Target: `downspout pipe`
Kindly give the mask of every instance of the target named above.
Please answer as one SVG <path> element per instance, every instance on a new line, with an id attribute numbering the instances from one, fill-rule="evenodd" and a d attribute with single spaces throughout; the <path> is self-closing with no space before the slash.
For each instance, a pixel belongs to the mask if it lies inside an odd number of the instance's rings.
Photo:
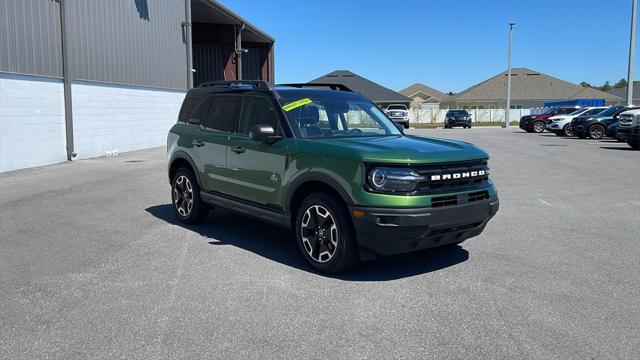
<path id="1" fill-rule="evenodd" d="M 185 22 L 182 23 L 185 35 L 187 68 L 187 90 L 193 88 L 193 67 L 192 32 L 191 2 L 191 0 L 185 0 Z"/>
<path id="2" fill-rule="evenodd" d="M 241 23 L 238 30 L 236 34 L 235 54 L 236 54 L 237 77 L 237 80 L 243 80 L 242 67 L 242 54 L 245 50 L 242 47 L 242 32 L 245 28 L 245 24 Z"/>
<path id="3" fill-rule="evenodd" d="M 63 86 L 65 117 L 66 150 L 67 160 L 70 161 L 77 155 L 74 150 L 73 120 L 72 101 L 72 81 L 69 67 L 68 44 L 66 21 L 65 0 L 59 0 L 60 12 L 61 41 L 62 63 Z"/>

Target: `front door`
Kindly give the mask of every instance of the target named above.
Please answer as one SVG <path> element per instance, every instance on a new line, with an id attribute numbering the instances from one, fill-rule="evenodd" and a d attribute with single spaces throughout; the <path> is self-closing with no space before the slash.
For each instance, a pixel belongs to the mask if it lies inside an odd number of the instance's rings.
<path id="1" fill-rule="evenodd" d="M 230 180 L 225 191 L 230 195 L 268 207 L 282 209 L 283 178 L 288 155 L 295 145 L 292 138 L 284 138 L 273 143 L 253 140 L 249 138 L 249 131 L 255 124 L 270 125 L 275 129 L 277 134 L 282 134 L 282 125 L 279 121 L 274 102 L 269 98 L 261 96 L 244 96 L 236 133 L 229 137 L 229 144 L 227 152 L 227 164 L 226 177 Z"/>

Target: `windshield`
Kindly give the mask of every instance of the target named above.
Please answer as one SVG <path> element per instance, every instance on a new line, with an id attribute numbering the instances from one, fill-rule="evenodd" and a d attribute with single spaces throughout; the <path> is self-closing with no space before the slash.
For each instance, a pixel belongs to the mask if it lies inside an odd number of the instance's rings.
<path id="1" fill-rule="evenodd" d="M 449 114 L 454 115 L 460 115 L 464 116 L 469 115 L 467 111 L 465 110 L 453 110 L 449 112 L 451 113 Z"/>
<path id="2" fill-rule="evenodd" d="M 283 98 L 279 100 L 287 119 L 296 135 L 303 138 L 318 139 L 344 137 L 355 137 L 401 135 L 400 131 L 380 109 L 372 103 L 364 99 L 343 98 L 335 97 L 323 97 L 315 94 L 305 98 Z"/>
<path id="3" fill-rule="evenodd" d="M 621 106 L 612 106 L 601 112 L 597 115 L 606 116 L 613 115 L 615 112 L 622 108 Z"/>
<path id="4" fill-rule="evenodd" d="M 391 110 L 406 110 L 406 107 L 403 105 L 391 105 L 386 109 Z"/>
<path id="5" fill-rule="evenodd" d="M 585 112 L 584 115 L 587 116 L 595 115 L 600 113 L 604 111 L 604 108 L 597 108 L 593 109 L 589 109 L 591 110 Z"/>
<path id="6" fill-rule="evenodd" d="M 542 114 L 549 114 L 553 113 L 556 109 L 557 108 L 548 108 L 548 109 L 542 112 Z"/>
<path id="7" fill-rule="evenodd" d="M 577 115 L 581 114 L 586 111 L 588 110 L 584 108 L 580 109 L 578 109 L 570 113 L 569 115 Z"/>

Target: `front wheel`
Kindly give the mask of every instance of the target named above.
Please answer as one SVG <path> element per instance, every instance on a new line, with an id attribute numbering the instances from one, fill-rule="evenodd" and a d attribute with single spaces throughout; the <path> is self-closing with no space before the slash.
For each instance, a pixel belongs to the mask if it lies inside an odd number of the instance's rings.
<path id="1" fill-rule="evenodd" d="M 542 133 L 545 129 L 546 124 L 542 121 L 537 121 L 532 124 L 532 129 L 534 133 Z"/>
<path id="2" fill-rule="evenodd" d="M 575 133 L 572 126 L 569 124 L 568 124 L 564 126 L 562 130 L 563 135 L 568 137 L 572 137 L 576 134 Z"/>
<path id="3" fill-rule="evenodd" d="M 627 144 L 633 149 L 635 150 L 639 150 L 640 148 L 640 140 L 627 140 Z"/>
<path id="4" fill-rule="evenodd" d="M 603 138 L 605 133 L 605 129 L 602 125 L 596 124 L 590 127 L 588 131 L 589 137 L 597 140 Z"/>
<path id="5" fill-rule="evenodd" d="M 403 124 L 403 128 L 405 129 L 409 129 L 409 123 L 407 122 Z"/>
<path id="6" fill-rule="evenodd" d="M 204 202 L 200 199 L 200 189 L 195 176 L 189 168 L 181 168 L 176 173 L 172 181 L 172 202 L 175 213 L 182 222 L 188 224 L 196 224 L 202 222 L 206 217 L 209 210 Z"/>
<path id="7" fill-rule="evenodd" d="M 338 199 L 329 193 L 322 192 L 308 195 L 302 203 L 297 213 L 295 230 L 298 245 L 306 260 L 317 270 L 328 273 L 336 273 L 344 271 L 355 265 L 359 260 L 353 227 L 345 205 Z"/>

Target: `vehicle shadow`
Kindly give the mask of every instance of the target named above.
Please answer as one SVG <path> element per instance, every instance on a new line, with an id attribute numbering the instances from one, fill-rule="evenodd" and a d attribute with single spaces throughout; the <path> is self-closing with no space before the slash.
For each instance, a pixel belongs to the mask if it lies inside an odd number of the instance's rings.
<path id="1" fill-rule="evenodd" d="M 329 275 L 317 272 L 308 264 L 299 251 L 293 232 L 225 209 L 217 209 L 211 212 L 208 218 L 203 224 L 195 226 L 186 225 L 180 222 L 175 215 L 171 204 L 165 204 L 150 207 L 145 210 L 154 217 L 197 233 L 204 237 L 209 244 L 216 246 L 223 246 L 228 245 L 235 246 L 276 262 L 321 276 L 330 277 L 347 281 L 387 281 L 410 277 L 435 271 L 461 263 L 469 259 L 469 253 L 459 245 L 440 249 L 431 249 L 407 254 L 385 257 L 372 261 L 364 262 L 351 271 L 341 274 Z"/>
<path id="2" fill-rule="evenodd" d="M 628 151 L 636 151 L 627 145 L 623 145 L 625 146 L 616 147 L 610 146 L 600 146 L 601 149 L 613 150 Z"/>

